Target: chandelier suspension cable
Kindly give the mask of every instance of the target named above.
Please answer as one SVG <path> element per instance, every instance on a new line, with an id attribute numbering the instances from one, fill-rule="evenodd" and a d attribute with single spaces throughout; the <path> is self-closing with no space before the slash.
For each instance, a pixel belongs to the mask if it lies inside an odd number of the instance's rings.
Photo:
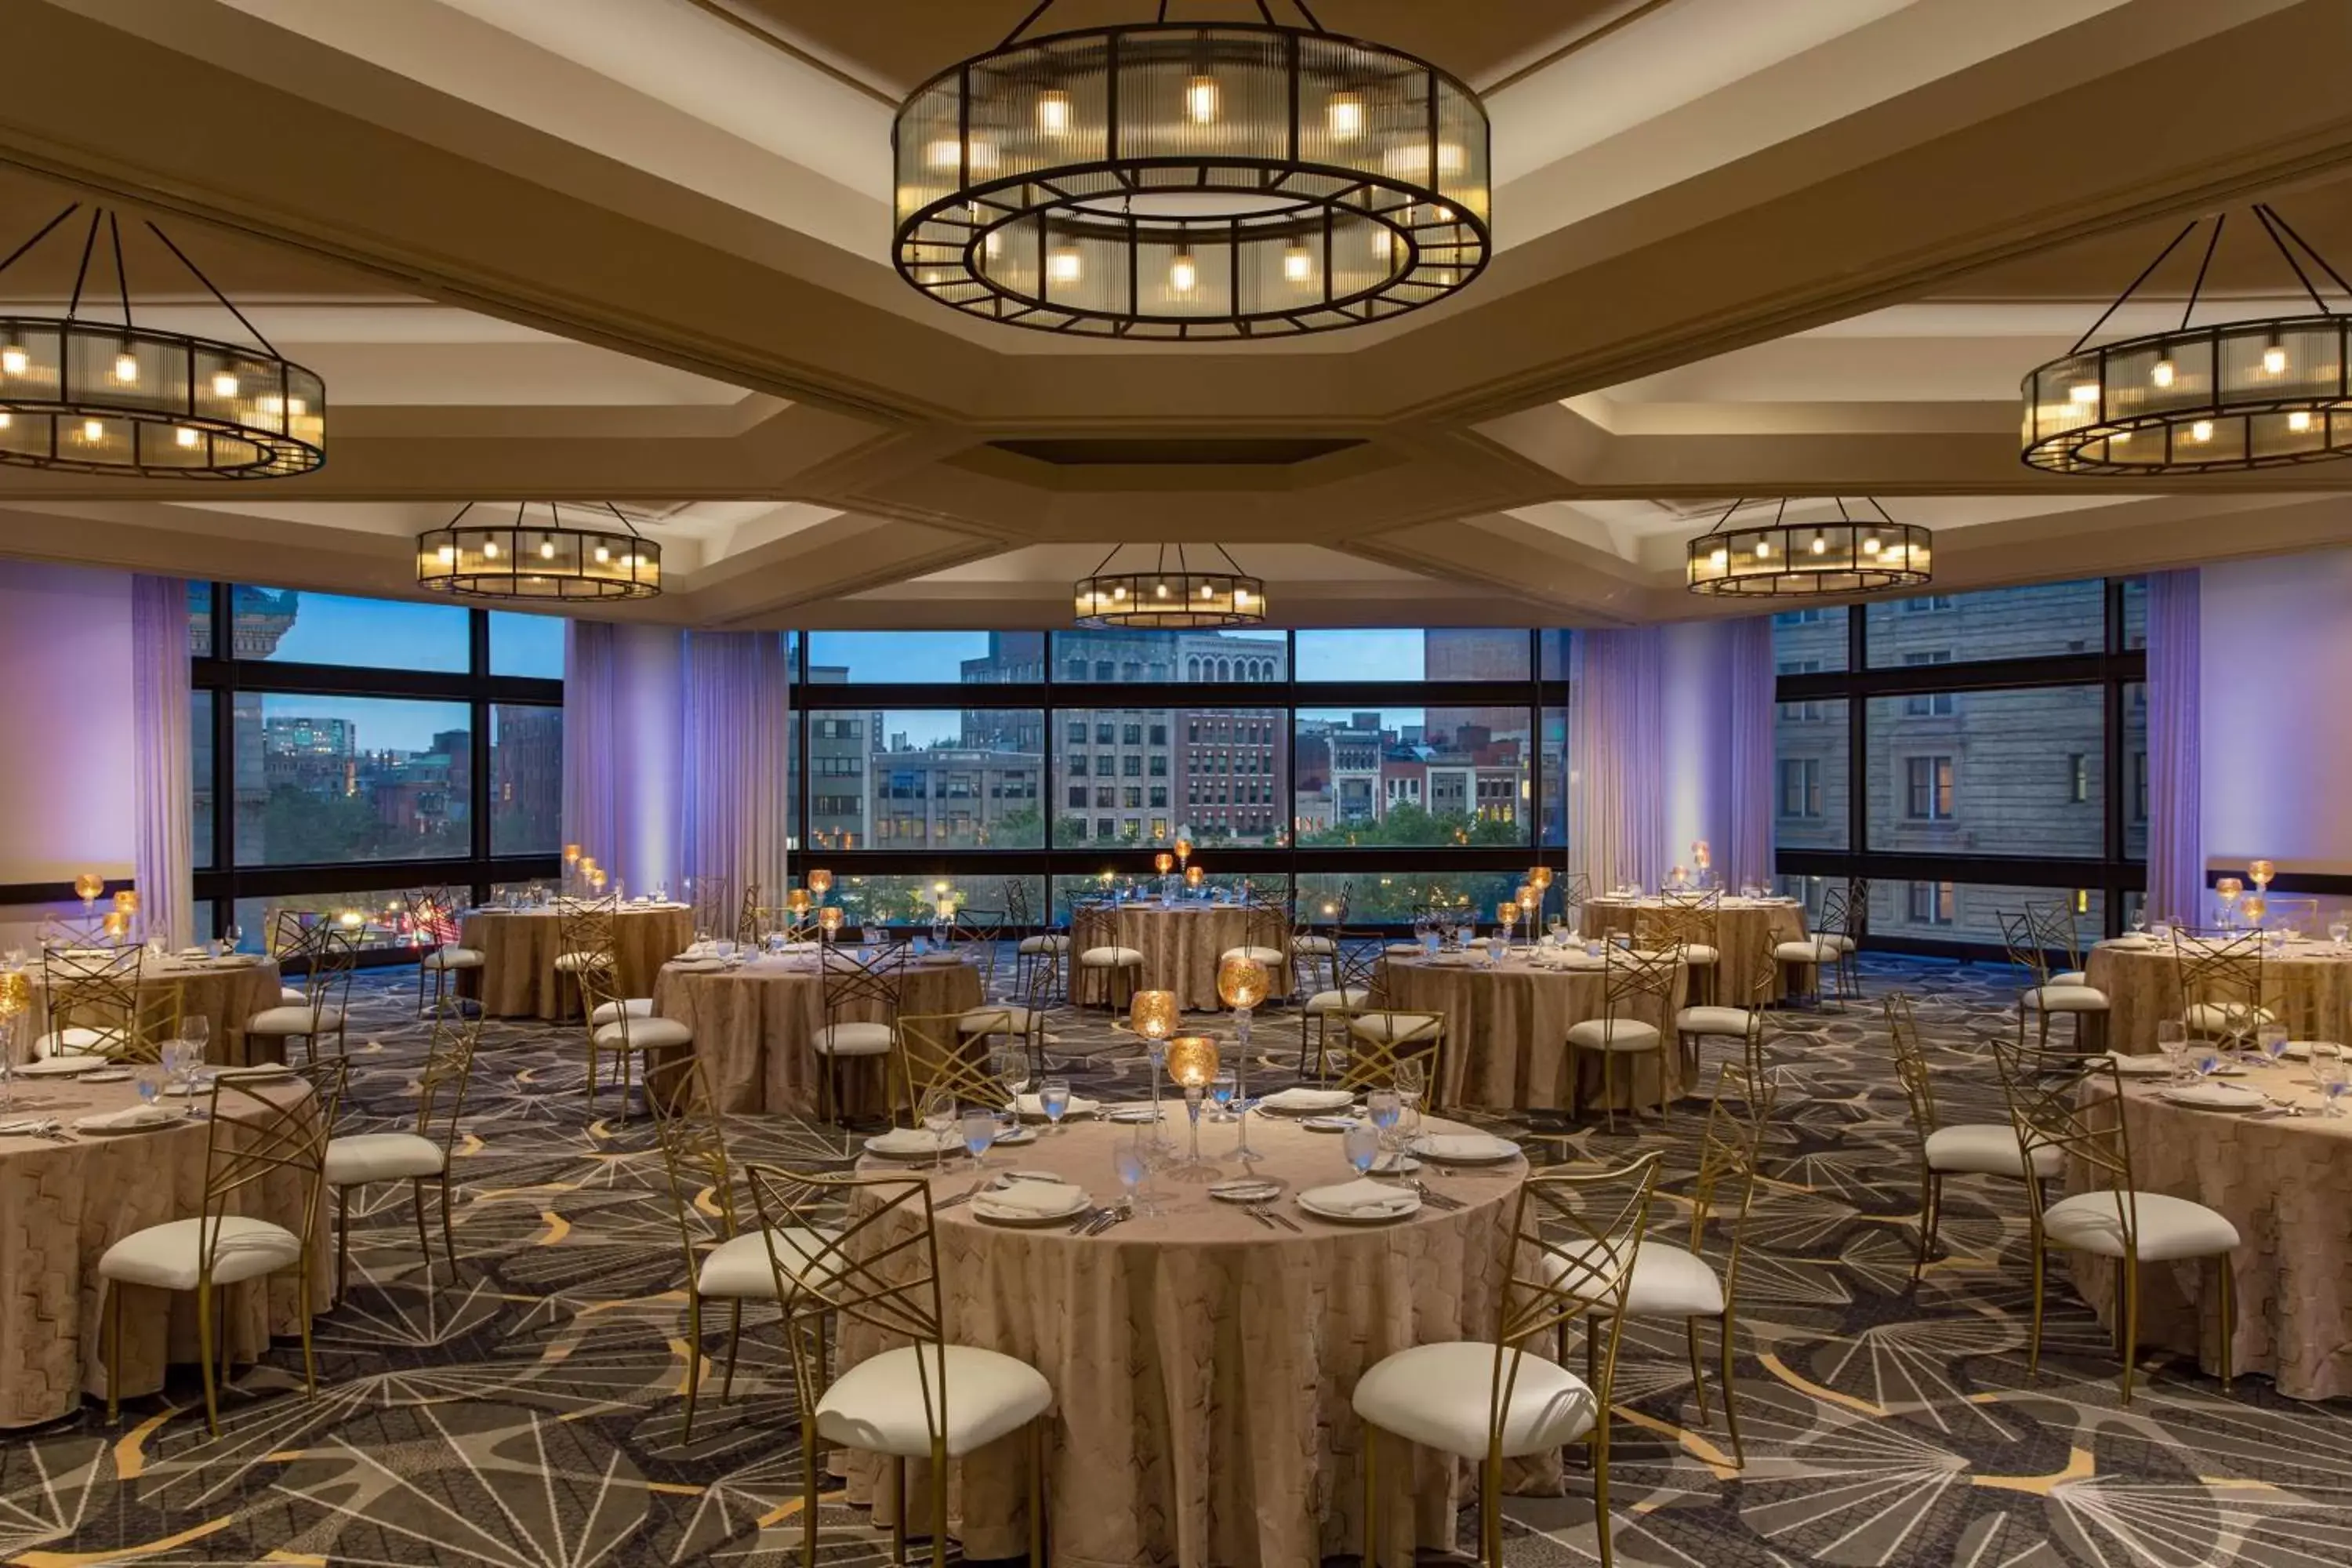
<path id="1" fill-rule="evenodd" d="M 2210 264 L 2226 224 L 2227 212 L 2216 216 L 2213 227 L 2184 307 L 2179 331 L 2186 331 L 2208 275 Z"/>
<path id="2" fill-rule="evenodd" d="M 2142 271 L 2101 313 L 2067 350 L 2068 357 L 2080 353 L 2100 329 L 2148 279 L 2168 257 L 2202 223 L 2200 217 L 2188 223 Z"/>
<path id="3" fill-rule="evenodd" d="M 2335 283 L 2348 295 L 2352 295 L 2352 288 L 2327 260 L 2288 226 L 2284 218 L 2263 202 L 2254 205 L 2255 216 L 2263 223 L 2274 244 L 2288 261 L 2322 314 L 2335 313 L 2306 272 L 2292 248 L 2281 237 L 2282 233 L 2290 237 Z"/>
<path id="4" fill-rule="evenodd" d="M 181 264 L 267 353 L 277 357 L 278 353 L 271 342 L 209 278 L 152 220 L 146 220 L 146 227 L 173 255 Z"/>

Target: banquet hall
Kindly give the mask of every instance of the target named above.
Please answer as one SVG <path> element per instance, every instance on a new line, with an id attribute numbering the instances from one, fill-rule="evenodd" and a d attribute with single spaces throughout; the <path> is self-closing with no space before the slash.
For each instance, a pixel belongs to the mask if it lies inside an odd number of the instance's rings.
<path id="1" fill-rule="evenodd" d="M 11 1562 L 1236 1568 L 1760 1564 L 2317 1568 L 2352 1556 L 2352 15 L 2332 0 L 16 0 L 0 126 L 0 1557 Z"/>

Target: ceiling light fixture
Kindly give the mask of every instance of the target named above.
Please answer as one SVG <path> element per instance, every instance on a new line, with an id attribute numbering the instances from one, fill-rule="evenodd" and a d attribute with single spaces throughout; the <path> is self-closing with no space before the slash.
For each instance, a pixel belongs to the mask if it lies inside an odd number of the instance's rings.
<path id="1" fill-rule="evenodd" d="M 423 588 L 476 598 L 536 600 L 608 600 L 650 597 L 661 594 L 659 543 L 643 538 L 633 522 L 613 504 L 547 502 L 518 503 L 510 521 L 467 522 L 477 503 L 468 503 L 447 525 L 417 536 L 417 581 Z M 567 525 L 562 507 L 568 503 L 587 515 L 584 526 Z M 525 513 L 544 507 L 546 521 L 532 521 Z"/>
<path id="2" fill-rule="evenodd" d="M 1085 627 L 1196 628 L 1262 624 L 1266 616 L 1264 581 L 1245 574 L 1223 545 L 1214 546 L 1225 569 L 1192 569 L 1183 544 L 1174 546 L 1178 559 L 1172 571 L 1165 561 L 1170 546 L 1162 544 L 1151 569 L 1112 570 L 1112 563 L 1125 546 L 1115 546 L 1091 574 L 1076 582 L 1074 590 L 1076 625 Z"/>
<path id="3" fill-rule="evenodd" d="M 1154 340 L 1225 340 L 1336 330 L 1389 319 L 1453 295 L 1479 275 L 1489 258 L 1489 130 L 1486 107 L 1467 86 L 1425 61 L 1378 44 L 1325 32 L 1308 6 L 1293 0 L 1305 26 L 1283 26 L 1262 3 L 1263 22 L 1171 23 L 1161 19 L 1023 37 L 1054 3 L 1041 0 L 995 49 L 960 63 L 913 91 L 894 122 L 895 264 L 909 284 L 942 303 L 992 321 L 1063 333 Z"/>
<path id="4" fill-rule="evenodd" d="M 2196 327 L 2190 326 L 2229 215 L 2214 216 L 2179 325 L 2168 331 L 2126 338 L 2091 349 L 2084 346 L 2207 219 L 2189 222 L 2062 357 L 2036 368 L 2023 379 L 2023 458 L 2027 465 L 2058 473 L 2148 476 L 2273 467 L 2322 460 L 2352 453 L 2352 404 L 2345 399 L 2345 367 L 2352 362 L 2352 315 L 2334 310 L 2320 290 L 2321 277 L 2349 296 L 2352 285 L 2270 205 L 2256 202 L 2251 213 L 2315 307 L 2315 314 L 2253 318 Z"/>
<path id="5" fill-rule="evenodd" d="M 287 360 L 152 220 L 144 226 L 255 341 L 249 346 L 137 325 L 131 303 L 118 215 L 92 205 L 66 312 L 62 317 L 0 316 L 0 463 L 67 471 L 180 479 L 269 479 L 306 473 L 323 464 L 325 388 L 318 374 Z M 120 321 L 88 319 L 80 314 L 102 228 L 117 284 Z M 71 203 L 0 262 L 0 272 L 21 260 L 82 208 Z"/>
<path id="6" fill-rule="evenodd" d="M 1735 524 L 1735 515 L 1751 503 L 1743 497 L 1732 502 L 1707 532 L 1690 541 L 1686 550 L 1686 587 L 1695 594 L 1732 596 L 1793 597 L 1859 594 L 1925 584 L 1931 580 L 1932 533 L 1922 526 L 1895 522 L 1874 499 L 1864 502 L 1874 516 L 1856 516 L 1841 498 L 1828 498 L 1839 515 L 1834 519 L 1787 521 L 1788 499 L 1779 500 L 1769 521 Z"/>

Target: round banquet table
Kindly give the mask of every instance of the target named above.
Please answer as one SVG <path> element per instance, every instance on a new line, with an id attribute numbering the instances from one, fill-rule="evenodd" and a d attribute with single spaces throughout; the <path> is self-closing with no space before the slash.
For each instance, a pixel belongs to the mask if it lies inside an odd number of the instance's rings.
<path id="1" fill-rule="evenodd" d="M 2183 1005 L 2173 944 L 2128 937 L 2098 943 L 2084 962 L 2087 982 L 2108 996 L 2107 1037 L 2111 1048 L 2142 1054 L 2156 1051 L 2156 1024 L 2182 1017 Z M 2263 1003 L 2297 1039 L 2345 1040 L 2352 1027 L 2352 947 L 2338 949 L 2330 942 L 2294 940 L 2277 956 L 2266 951 L 2263 958 Z"/>
<path id="2" fill-rule="evenodd" d="M 282 1061 L 288 1037 L 264 1036 L 248 1042 L 244 1026 L 256 1014 L 279 1005 L 282 982 L 278 963 L 268 958 L 242 953 L 227 959 L 192 960 L 175 956 L 144 963 L 138 989 L 143 1011 L 177 986 L 182 1017 L 202 1016 L 208 1021 L 206 1060 L 218 1065 L 237 1066 Z M 17 1030 L 12 1050 L 16 1060 L 31 1060 L 35 1040 L 51 1029 L 44 973 L 37 961 L 26 966 L 30 1001 L 26 1026 Z"/>
<path id="3" fill-rule="evenodd" d="M 2191 1199 L 2220 1212 L 2238 1228 L 2242 1243 L 2231 1256 L 2237 1306 L 2231 1371 L 2270 1374 L 2280 1394 L 2315 1400 L 2352 1394 L 2352 1238 L 2344 1219 L 2344 1194 L 2352 1191 L 2352 1120 L 2203 1110 L 2160 1099 L 2162 1083 L 2125 1079 L 2125 1119 L 2137 1189 Z M 2208 1373 L 2220 1373 L 2219 1258 L 2140 1266 L 2140 1341 L 2194 1356 Z M 2319 1104 L 2307 1064 L 2292 1061 L 2226 1079 L 2314 1109 Z M 2112 1262 L 2077 1252 L 2070 1258 L 2077 1289 L 2111 1329 L 2116 1319 Z"/>
<path id="4" fill-rule="evenodd" d="M 1803 907 L 1793 900 L 1754 900 L 1726 896 L 1716 913 L 1718 960 L 1716 1003 L 1746 1008 L 1753 998 L 1754 969 L 1759 951 L 1769 952 L 1770 944 L 1807 938 Z M 1647 896 L 1641 898 L 1593 897 L 1581 905 L 1581 918 L 1590 933 L 1636 932 L 1643 911 L 1655 912 L 1667 907 L 1663 897 Z M 1780 965 L 1769 960 L 1769 1002 L 1779 1003 L 1787 999 L 1787 977 Z"/>
<path id="5" fill-rule="evenodd" d="M 1073 920 L 1071 963 L 1089 948 L 1125 947 L 1141 952 L 1144 964 L 1133 989 L 1173 991 L 1180 1010 L 1214 1010 L 1223 1007 L 1216 988 L 1216 968 L 1222 953 L 1245 944 L 1249 912 L 1239 904 L 1137 902 L 1080 910 Z M 1110 970 L 1076 967 L 1074 1000 L 1079 1005 L 1108 1005 L 1114 998 Z M 1275 976 L 1277 996 L 1290 990 L 1286 974 Z"/>
<path id="6" fill-rule="evenodd" d="M 730 969 L 675 961 L 662 968 L 652 990 L 656 1014 L 688 1024 L 709 1085 L 724 1112 L 816 1114 L 822 1067 L 812 1042 L 826 1021 L 819 962 L 811 954 L 757 957 Z M 950 963 L 908 963 L 903 973 L 898 1011 L 903 1016 L 958 1014 L 982 1005 L 984 993 L 980 971 L 959 955 Z M 888 1115 L 887 1075 L 877 1065 L 887 1058 L 843 1058 L 838 1078 L 847 1118 Z M 889 1022 L 878 1005 L 860 1004 L 845 1014 L 844 1021 Z"/>
<path id="7" fill-rule="evenodd" d="M 1603 962 L 1578 954 L 1571 969 L 1541 968 L 1517 948 L 1499 969 L 1488 966 L 1482 952 L 1463 963 L 1390 953 L 1381 963 L 1373 990 L 1385 1005 L 1401 1010 L 1441 1014 L 1444 1018 L 1442 1106 L 1558 1110 L 1605 1108 L 1601 1053 L 1578 1052 L 1576 1083 L 1570 1084 L 1567 1034 L 1570 1025 L 1604 1016 L 1606 997 Z M 1611 1071 L 1613 1109 L 1654 1109 L 1692 1092 L 1699 1073 L 1696 1048 L 1678 1041 L 1666 1051 L 1668 1080 L 1662 1085 L 1657 1054 L 1632 1052 Z M 1672 1038 L 1674 1014 L 1685 1005 L 1687 973 L 1677 982 L 1662 1026 Z"/>
<path id="8" fill-rule="evenodd" d="M 460 944 L 485 955 L 480 971 L 457 971 L 460 994 L 478 996 L 488 1016 L 556 1019 L 577 1016 L 579 997 L 572 977 L 554 969 L 560 948 L 559 919 L 553 908 L 524 910 L 479 909 L 463 916 Z M 685 904 L 623 904 L 614 921 L 618 984 L 624 996 L 647 996 L 662 965 L 693 941 L 692 909 Z"/>
<path id="9" fill-rule="evenodd" d="M 62 1122 L 70 1143 L 21 1134 L 0 1135 L 0 1427 L 25 1427 L 72 1413 L 85 1393 L 103 1399 L 106 1388 L 99 1260 L 112 1243 L 147 1226 L 200 1215 L 206 1174 L 207 1122 L 190 1118 L 151 1131 L 74 1134 L 76 1117 L 126 1109 L 138 1101 L 134 1083 L 19 1079 L 0 1126 L 39 1116 Z M 323 1201 L 304 1214 L 302 1179 L 283 1171 L 272 1173 L 232 1199 L 236 1211 L 312 1234 L 311 1270 L 307 1299 L 291 1270 L 217 1291 L 233 1359 L 250 1362 L 268 1349 L 272 1335 L 299 1335 L 303 1317 L 325 1312 L 331 1301 L 331 1250 Z M 162 1389 L 166 1364 L 197 1360 L 195 1294 L 130 1287 L 123 1304 L 121 1389 L 127 1397 Z M 306 1081 L 299 1079 L 257 1088 L 279 1103 L 311 1093 Z"/>
<path id="10" fill-rule="evenodd" d="M 990 1225 L 965 1205 L 939 1212 L 936 1222 L 947 1342 L 992 1349 L 1036 1366 L 1056 1392 L 1048 1424 L 1048 1534 L 1055 1568 L 1125 1568 L 1143 1563 L 1297 1567 L 1361 1550 L 1361 1427 L 1349 1403 L 1358 1378 L 1382 1357 L 1417 1344 L 1495 1336 L 1515 1196 L 1528 1170 L 1523 1160 L 1430 1179 L 1465 1205 L 1379 1226 L 1323 1222 L 1278 1199 L 1301 1232 L 1269 1228 L 1196 1185 L 1152 1177 L 1162 1214 L 1137 1217 L 1097 1237 Z M 965 1457 L 950 1495 L 950 1518 L 967 1559 L 1020 1557 L 1026 1553 L 1026 1443 L 1018 1432 Z M 1468 1470 L 1417 1447 L 1412 1450 L 1412 1504 L 1384 1510 L 1381 1561 L 1412 1562 L 1415 1543 L 1450 1545 Z M 1112 1146 L 1137 1129 L 1088 1120 L 990 1156 L 994 1168 L 1052 1171 L 1085 1186 L 1098 1204 L 1117 1199 Z M 1251 1123 L 1256 1173 L 1297 1190 L 1350 1179 L 1336 1136 L 1263 1115 Z M 887 1460 L 838 1449 L 831 1458 L 883 1526 L 896 1515 Z M 1562 1477 L 1556 1452 L 1511 1469 L 1511 1491 L 1559 1493 Z M 845 1321 L 838 1351 L 843 1370 L 887 1346 L 876 1329 Z M 1232 1125 L 1202 1125 L 1202 1150 L 1227 1174 L 1242 1174 Z M 1403 1491 L 1407 1446 L 1391 1438 L 1380 1456 L 1389 1497 Z M 926 1466 L 909 1461 L 910 1529 L 928 1530 Z M 941 1199 L 972 1185 L 968 1160 L 929 1180 Z M 868 1156 L 860 1173 L 926 1176 L 926 1167 Z M 919 1224 L 902 1208 L 889 1224 Z"/>

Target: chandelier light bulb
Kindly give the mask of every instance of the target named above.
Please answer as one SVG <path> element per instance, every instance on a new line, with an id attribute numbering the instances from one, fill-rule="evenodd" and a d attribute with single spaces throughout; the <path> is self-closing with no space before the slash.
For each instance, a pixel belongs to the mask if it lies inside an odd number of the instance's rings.
<path id="1" fill-rule="evenodd" d="M 499 548 L 495 541 L 485 541 L 482 549 L 482 553 L 486 559 L 497 559 L 499 553 Z"/>
<path id="2" fill-rule="evenodd" d="M 610 552 L 607 546 L 598 545 L 593 552 L 593 557 L 596 563 L 600 564 L 609 563 L 610 558 Z"/>
<path id="3" fill-rule="evenodd" d="M 1816 555 L 1826 553 L 1827 544 L 1824 533 L 1817 530 L 1811 542 L 1811 552 Z"/>
<path id="4" fill-rule="evenodd" d="M 1206 75 L 1194 75 L 1187 85 L 1185 95 L 1186 112 L 1192 123 L 1203 125 L 1214 122 L 1218 116 L 1220 93 L 1216 79 Z"/>
<path id="5" fill-rule="evenodd" d="M 1079 280 L 1081 274 L 1080 254 L 1076 249 L 1063 249 L 1053 252 L 1049 258 L 1049 274 L 1053 280 L 1059 283 L 1074 283 Z"/>
<path id="6" fill-rule="evenodd" d="M 2213 424 L 2209 420 L 2199 420 L 2192 423 L 2190 429 L 2191 439 L 2201 444 L 2210 441 L 2213 433 Z"/>
<path id="7" fill-rule="evenodd" d="M 541 559 L 552 559 L 556 552 L 555 543 L 551 536 L 543 536 L 539 552 Z"/>
<path id="8" fill-rule="evenodd" d="M 93 418 L 84 420 L 82 427 L 82 437 L 85 442 L 96 443 L 103 439 L 104 434 L 104 426 L 102 421 Z"/>
<path id="9" fill-rule="evenodd" d="M 1178 252 L 1171 262 L 1169 274 L 1169 283 L 1171 292 L 1181 296 L 1189 295 L 1194 290 L 1198 280 L 1197 267 L 1189 252 Z"/>
<path id="10" fill-rule="evenodd" d="M 175 427 L 175 437 L 177 445 L 184 448 L 194 448 L 199 446 L 201 437 L 199 431 L 193 427 L 182 426 Z"/>
<path id="11" fill-rule="evenodd" d="M 1116 589 L 1113 595 L 1114 599 L 1123 602 L 1128 598 L 1128 591 L 1123 585 Z"/>
<path id="12" fill-rule="evenodd" d="M 1358 94 L 1347 91 L 1334 92 L 1328 101 L 1327 114 L 1329 133 L 1334 140 L 1346 141 L 1360 135 L 1364 129 L 1365 113 L 1363 100 Z"/>
<path id="13" fill-rule="evenodd" d="M 2095 382 L 2075 383 L 2070 389 L 2070 401 L 2079 405 L 2095 405 L 2100 400 L 2100 385 Z"/>
<path id="14" fill-rule="evenodd" d="M 1213 598 L 1213 588 L 1209 584 L 1203 584 L 1200 591 L 1200 596 L 1205 600 Z"/>
<path id="15" fill-rule="evenodd" d="M 1708 559 L 1710 566 L 1721 568 L 1727 566 L 1728 555 L 1727 549 L 1718 545 L 1711 551 Z"/>
<path id="16" fill-rule="evenodd" d="M 1051 89 L 1040 94 L 1036 103 L 1036 121 L 1038 130 L 1048 134 L 1063 134 L 1070 129 L 1072 106 L 1068 95 L 1059 89 Z"/>
<path id="17" fill-rule="evenodd" d="M 1874 556 L 1879 553 L 1882 548 L 1879 539 L 1874 535 L 1865 536 L 1861 546 L 1864 554 Z"/>
<path id="18" fill-rule="evenodd" d="M 11 423 L 11 416 L 6 411 L 0 411 L 0 429 L 7 429 Z"/>
<path id="19" fill-rule="evenodd" d="M 1309 252 L 1302 246 L 1293 245 L 1286 250 L 1284 260 L 1284 273 L 1286 280 L 1297 283 L 1311 280 L 1313 270 L 1312 259 Z"/>
<path id="20" fill-rule="evenodd" d="M 134 353 L 126 351 L 118 353 L 114 359 L 113 373 L 116 382 L 123 384 L 135 384 L 140 376 L 140 367 L 138 360 Z"/>
<path id="21" fill-rule="evenodd" d="M 2289 413 L 2287 418 L 2288 429 L 2297 433 L 2308 431 L 2311 426 L 2311 416 L 2308 410 L 2294 410 Z"/>
<path id="22" fill-rule="evenodd" d="M 16 376 L 25 374 L 29 367 L 29 357 L 26 350 L 18 346 L 11 345 L 0 350 L 0 372 Z"/>
<path id="23" fill-rule="evenodd" d="M 1170 591 L 1167 584 L 1163 581 L 1156 584 L 1156 597 L 1164 599 L 1170 596 Z"/>
<path id="24" fill-rule="evenodd" d="M 234 398 L 237 395 L 239 388 L 238 378 L 232 374 L 223 372 L 214 374 L 211 384 L 214 395 L 223 399 Z"/>
<path id="25" fill-rule="evenodd" d="M 445 565 L 454 564 L 456 557 L 456 548 L 450 544 L 443 544 L 437 548 L 436 556 L 439 563 Z"/>
<path id="26" fill-rule="evenodd" d="M 2176 373 L 2174 363 L 2168 357 L 2156 362 L 2151 374 L 2152 384 L 2160 388 L 2168 388 L 2174 384 Z"/>
<path id="27" fill-rule="evenodd" d="M 1236 609 L 1246 609 L 1251 602 L 1252 596 L 1248 590 L 1237 588 L 1234 593 L 1234 602 Z"/>
<path id="28" fill-rule="evenodd" d="M 1755 548 L 1755 555 L 1758 560 L 1769 559 L 1773 552 L 1769 539 L 1759 539 Z"/>
<path id="29" fill-rule="evenodd" d="M 2264 372 L 2273 374 L 2282 374 L 2285 371 L 2287 363 L 2286 352 L 2280 343 L 2273 342 L 2265 348 L 2262 362 Z"/>

